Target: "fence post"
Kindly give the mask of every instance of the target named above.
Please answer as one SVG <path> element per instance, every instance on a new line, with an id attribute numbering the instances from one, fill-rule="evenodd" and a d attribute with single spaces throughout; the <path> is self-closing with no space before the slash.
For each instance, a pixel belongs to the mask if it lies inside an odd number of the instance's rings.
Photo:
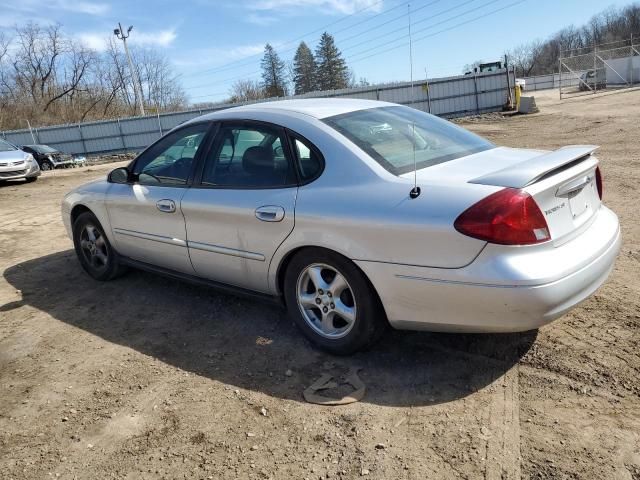
<path id="1" fill-rule="evenodd" d="M 163 133 L 160 117 L 159 112 L 158 110 L 157 113 L 158 126 L 159 126 L 160 137 L 162 137 Z"/>
<path id="2" fill-rule="evenodd" d="M 479 116 L 480 113 L 479 104 L 478 92 L 477 81 L 477 72 L 474 72 L 473 77 L 474 82 L 475 98 L 476 108 L 476 112 Z"/>
<path id="3" fill-rule="evenodd" d="M 594 88 L 593 93 L 595 94 L 597 90 L 598 75 L 597 68 L 597 47 L 595 43 L 594 44 L 593 50 L 594 56 Z"/>
<path id="4" fill-rule="evenodd" d="M 561 54 L 560 52 L 559 63 L 559 96 L 561 100 L 562 98 L 562 59 Z"/>
<path id="5" fill-rule="evenodd" d="M 118 128 L 119 133 L 122 146 L 122 149 L 126 154 L 127 150 L 126 145 L 122 129 L 121 125 L 120 118 L 117 118 L 117 122 Z"/>
<path id="6" fill-rule="evenodd" d="M 76 124 L 78 125 L 79 133 L 83 148 L 83 152 L 86 156 L 87 152 L 86 145 L 82 131 L 81 125 L 80 123 Z"/>

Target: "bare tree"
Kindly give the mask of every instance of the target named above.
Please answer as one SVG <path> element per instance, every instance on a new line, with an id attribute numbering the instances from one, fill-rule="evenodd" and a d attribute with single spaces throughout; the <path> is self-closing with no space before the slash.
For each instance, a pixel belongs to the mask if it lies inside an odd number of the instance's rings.
<path id="1" fill-rule="evenodd" d="M 260 82 L 255 80 L 245 79 L 247 80 L 239 80 L 233 83 L 230 92 L 230 102 L 234 103 L 239 102 L 254 101 L 266 98 L 266 93 Z"/>

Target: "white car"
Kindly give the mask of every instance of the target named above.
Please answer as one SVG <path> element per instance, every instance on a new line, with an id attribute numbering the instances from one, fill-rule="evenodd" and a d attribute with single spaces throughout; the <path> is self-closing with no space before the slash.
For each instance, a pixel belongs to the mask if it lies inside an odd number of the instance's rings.
<path id="1" fill-rule="evenodd" d="M 41 172 L 37 162 L 31 154 L 24 152 L 14 145 L 4 140 L 0 139 L 0 182 L 11 180 L 19 180 L 23 179 L 27 182 L 31 182 L 36 181 Z"/>
<path id="2" fill-rule="evenodd" d="M 83 268 L 98 281 L 115 278 L 126 265 L 256 296 L 284 301 L 294 321 L 312 342 L 334 353 L 349 354 L 379 339 L 385 327 L 461 332 L 510 332 L 534 329 L 554 320 L 590 296 L 608 277 L 621 244 L 618 217 L 602 204 L 602 181 L 593 146 L 571 146 L 551 152 L 500 147 L 449 122 L 408 107 L 373 101 L 338 99 L 308 99 L 250 105 L 205 115 L 179 126 L 145 150 L 128 167 L 115 169 L 108 177 L 74 189 L 63 200 L 62 217 Z"/>

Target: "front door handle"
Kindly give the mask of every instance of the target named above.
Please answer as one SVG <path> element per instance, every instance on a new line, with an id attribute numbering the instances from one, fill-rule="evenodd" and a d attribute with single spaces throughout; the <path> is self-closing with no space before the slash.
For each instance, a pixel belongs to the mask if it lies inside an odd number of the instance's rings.
<path id="1" fill-rule="evenodd" d="M 157 200 L 156 206 L 159 211 L 166 213 L 172 213 L 176 211 L 176 205 L 174 201 L 169 199 L 162 199 L 158 201 Z"/>
<path id="2" fill-rule="evenodd" d="M 262 221 L 273 222 L 279 222 L 283 220 L 285 216 L 285 211 L 283 207 L 277 206 L 268 205 L 260 207 L 255 210 L 255 217 Z"/>

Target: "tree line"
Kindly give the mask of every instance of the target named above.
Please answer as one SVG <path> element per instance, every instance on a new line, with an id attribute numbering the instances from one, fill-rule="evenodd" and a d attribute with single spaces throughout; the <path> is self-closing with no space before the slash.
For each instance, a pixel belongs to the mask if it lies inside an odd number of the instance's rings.
<path id="1" fill-rule="evenodd" d="M 232 86 L 230 101 L 235 102 L 256 100 L 273 97 L 282 97 L 292 94 L 298 95 L 316 91 L 333 90 L 369 85 L 366 79 L 355 80 L 355 74 L 349 68 L 340 51 L 336 45 L 334 37 L 325 31 L 321 37 L 314 53 L 304 41 L 300 42 L 291 64 L 287 65 L 281 58 L 274 47 L 270 43 L 265 44 L 264 54 L 260 64 L 262 73 L 262 81 L 248 79 L 236 81 Z"/>
<path id="2" fill-rule="evenodd" d="M 88 47 L 78 40 L 64 34 L 60 24 L 43 27 L 33 22 L 22 26 L 17 26 L 9 33 L 0 31 L 0 130 L 27 128 L 27 121 L 39 126 L 135 115 L 136 109 L 133 77 L 139 79 L 144 104 L 150 112 L 173 111 L 187 106 L 187 98 L 169 61 L 162 53 L 154 49 L 134 47 L 130 49 L 136 75 L 132 76 L 120 42 L 112 37 L 103 52 L 99 52 Z"/>
<path id="3" fill-rule="evenodd" d="M 510 64 L 515 67 L 517 76 L 531 76 L 558 73 L 560 55 L 562 51 L 563 57 L 589 53 L 594 45 L 611 44 L 601 48 L 613 48 L 624 45 L 616 42 L 630 40 L 633 35 L 635 45 L 640 45 L 640 3 L 636 2 L 621 8 L 610 7 L 596 15 L 586 24 L 580 27 L 570 26 L 559 31 L 546 40 L 538 40 L 520 45 L 507 52 Z"/>

